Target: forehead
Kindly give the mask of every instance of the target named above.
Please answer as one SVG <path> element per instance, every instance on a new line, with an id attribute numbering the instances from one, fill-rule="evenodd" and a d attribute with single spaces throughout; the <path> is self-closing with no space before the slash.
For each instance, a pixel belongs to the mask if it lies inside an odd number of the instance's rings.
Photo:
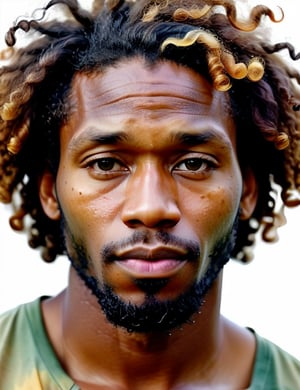
<path id="1" fill-rule="evenodd" d="M 148 130 L 152 126 L 159 131 L 163 128 L 173 128 L 190 125 L 200 122 L 208 128 L 213 124 L 225 131 L 230 138 L 235 136 L 229 108 L 228 96 L 223 92 L 216 92 L 206 79 L 192 70 L 174 63 L 165 61 L 150 65 L 140 58 L 134 58 L 108 67 L 102 72 L 96 72 L 88 74 L 77 73 L 73 81 L 71 95 L 71 112 L 69 125 L 73 132 L 71 136 L 76 136 L 89 126 L 96 127 L 100 129 L 109 127 L 109 131 L 140 128 L 146 123 Z"/>

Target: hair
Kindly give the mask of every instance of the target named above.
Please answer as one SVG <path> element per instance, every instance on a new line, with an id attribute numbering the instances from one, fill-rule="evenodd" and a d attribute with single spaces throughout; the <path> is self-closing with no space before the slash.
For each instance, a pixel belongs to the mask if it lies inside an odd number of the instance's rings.
<path id="1" fill-rule="evenodd" d="M 258 201 L 251 219 L 246 221 L 240 219 L 236 245 L 231 256 L 242 261 L 250 260 L 249 250 L 254 245 L 256 233 L 260 231 L 264 241 L 276 241 L 276 229 L 284 222 L 284 210 L 276 210 L 277 198 L 281 199 L 283 208 L 299 205 L 300 176 L 299 91 L 300 76 L 278 52 L 287 50 L 292 61 L 299 59 L 289 42 L 274 44 L 267 41 L 260 26 L 262 17 L 267 17 L 273 22 L 278 22 L 271 9 L 262 5 L 255 6 L 244 21 L 237 18 L 237 10 L 232 0 L 136 0 L 94 0 L 90 10 L 85 10 L 74 0 L 52 0 L 42 10 L 42 17 L 38 19 L 19 20 L 6 34 L 7 48 L 0 56 L 6 61 L 0 70 L 0 201 L 15 205 L 9 222 L 14 230 L 28 230 L 29 244 L 32 248 L 42 247 L 42 259 L 50 262 L 65 251 L 60 229 L 60 222 L 52 220 L 45 215 L 40 202 L 38 189 L 39 179 L 46 168 L 56 175 L 59 163 L 59 132 L 69 113 L 69 95 L 74 75 L 80 72 L 84 73 L 100 71 L 127 58 L 142 57 L 151 64 L 161 60 L 171 61 L 194 70 L 205 77 L 216 90 L 228 94 L 230 101 L 230 109 L 236 125 L 238 157 L 242 171 L 250 168 L 254 173 L 258 184 Z M 67 19 L 61 21 L 57 18 L 45 19 L 51 7 L 67 14 Z M 22 30 L 32 38 L 22 47 L 16 48 L 18 30 Z M 29 224 L 25 223 L 29 215 Z"/>

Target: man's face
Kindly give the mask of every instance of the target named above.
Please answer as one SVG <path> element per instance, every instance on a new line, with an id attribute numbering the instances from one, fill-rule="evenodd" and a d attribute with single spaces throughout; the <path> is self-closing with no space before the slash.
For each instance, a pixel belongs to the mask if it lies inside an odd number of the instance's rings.
<path id="1" fill-rule="evenodd" d="M 73 104 L 70 120 L 61 130 L 61 158 L 56 183 L 56 195 L 61 211 L 68 255 L 79 274 L 96 295 L 108 318 L 113 322 L 130 330 L 150 331 L 161 329 L 155 323 L 163 322 L 162 329 L 179 325 L 197 311 L 207 290 L 230 255 L 233 243 L 232 230 L 237 219 L 243 185 L 235 148 L 235 128 L 228 113 L 226 94 L 214 91 L 206 80 L 192 71 L 168 62 L 149 67 L 141 59 L 134 59 L 109 68 L 102 74 L 77 75 L 73 84 L 71 100 Z M 137 310 L 126 323 L 113 317 L 118 310 L 125 313 Z M 144 325 L 125 325 L 137 320 L 137 316 L 144 317 Z M 171 318 L 164 324 L 164 313 L 173 311 Z M 186 307 L 181 318 L 179 313 L 182 301 Z M 150 317 L 158 313 L 153 323 Z"/>

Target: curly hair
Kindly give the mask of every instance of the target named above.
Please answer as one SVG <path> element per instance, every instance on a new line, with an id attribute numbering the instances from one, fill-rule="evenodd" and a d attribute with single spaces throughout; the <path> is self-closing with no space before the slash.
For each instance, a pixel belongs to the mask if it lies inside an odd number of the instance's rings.
<path id="1" fill-rule="evenodd" d="M 236 124 L 238 157 L 242 170 L 252 168 L 258 184 L 258 201 L 251 219 L 246 221 L 240 220 L 236 244 L 232 256 L 242 261 L 250 260 L 249 250 L 254 245 L 256 233 L 261 231 L 263 241 L 275 241 L 276 229 L 284 222 L 284 210 L 276 211 L 277 198 L 281 197 L 283 206 L 293 207 L 299 204 L 300 178 L 299 88 L 300 76 L 277 52 L 287 50 L 292 60 L 298 60 L 292 45 L 287 42 L 273 44 L 257 33 L 262 17 L 267 17 L 273 22 L 278 22 L 270 8 L 261 5 L 254 7 L 245 21 L 238 20 L 236 8 L 232 0 L 131 0 L 95 0 L 90 10 L 85 10 L 74 0 L 51 0 L 43 9 L 43 17 L 38 19 L 19 20 L 6 34 L 7 49 L 0 56 L 6 60 L 0 71 L 0 201 L 13 204 L 16 196 L 18 200 L 10 220 L 11 227 L 15 230 L 26 230 L 25 219 L 30 215 L 29 244 L 32 248 L 42 247 L 42 259 L 50 262 L 65 251 L 59 221 L 52 221 L 44 214 L 39 198 L 38 187 L 39 179 L 46 168 L 56 174 L 60 159 L 59 140 L 59 130 L 68 117 L 69 110 L 68 99 L 73 77 L 78 72 L 85 73 L 99 71 L 124 59 L 139 56 L 151 63 L 161 60 L 168 60 L 192 69 L 205 77 L 214 88 L 229 95 L 232 115 Z M 21 48 L 15 48 L 17 30 L 22 30 L 31 36 L 31 41 Z M 49 9 L 55 6 L 61 12 L 66 11 L 68 18 L 62 21 L 56 18 L 45 21 Z"/>

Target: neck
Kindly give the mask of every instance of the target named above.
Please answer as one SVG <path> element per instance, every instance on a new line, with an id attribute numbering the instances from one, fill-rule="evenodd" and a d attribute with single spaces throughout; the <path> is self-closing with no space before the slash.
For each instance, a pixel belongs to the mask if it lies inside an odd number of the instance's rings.
<path id="1" fill-rule="evenodd" d="M 101 384 L 110 384 L 111 388 L 134 389 L 141 388 L 170 389 L 176 383 L 185 382 L 192 372 L 203 373 L 203 377 L 215 371 L 215 364 L 219 361 L 216 357 L 222 354 L 224 330 L 224 322 L 219 312 L 220 308 L 221 274 L 216 281 L 206 297 L 200 313 L 195 314 L 189 323 L 169 333 L 153 333 L 145 334 L 129 333 L 125 330 L 109 324 L 102 312 L 96 299 L 78 277 L 76 273 L 71 268 L 69 286 L 64 292 L 55 298 L 44 302 L 43 312 L 47 329 L 50 339 L 63 366 L 68 374 L 79 384 L 84 385 L 87 378 L 94 378 L 94 383 L 100 384 L 97 388 L 102 389 Z M 58 324 L 57 328 L 52 328 L 54 323 Z"/>

